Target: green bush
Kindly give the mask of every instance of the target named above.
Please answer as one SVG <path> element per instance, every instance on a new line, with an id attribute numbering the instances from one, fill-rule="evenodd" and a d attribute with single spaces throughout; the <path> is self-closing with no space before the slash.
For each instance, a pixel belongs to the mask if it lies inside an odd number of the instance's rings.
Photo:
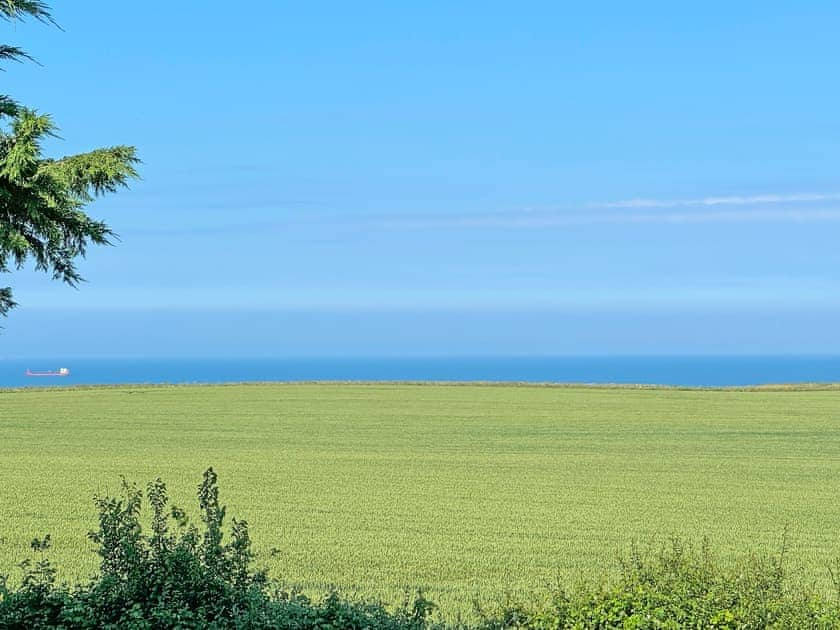
<path id="1" fill-rule="evenodd" d="M 601 587 L 583 586 L 570 594 L 559 588 L 539 605 L 508 604 L 482 614 L 484 628 L 599 628 L 646 629 L 719 628 L 734 629 L 738 628 L 819 629 L 840 628 L 840 605 L 793 583 L 784 568 L 784 548 L 777 556 L 755 556 L 728 568 L 716 561 L 704 545 L 698 550 L 688 548 L 677 538 L 653 554 L 643 555 L 635 547 L 626 559 L 620 561 L 619 579 Z"/>
<path id="2" fill-rule="evenodd" d="M 344 602 L 334 593 L 316 603 L 299 594 L 276 589 L 271 590 L 264 573 L 250 569 L 253 558 L 247 522 L 232 519 L 229 543 L 223 544 L 224 507 L 220 504 L 216 475 L 211 468 L 206 471 L 198 492 L 203 530 L 189 524 L 182 510 L 169 506 L 165 485 L 159 478 L 148 485 L 146 495 L 152 511 L 150 536 L 144 535 L 139 519 L 143 496 L 138 488 L 123 481 L 124 498 L 96 498 L 100 527 L 89 535 L 101 556 L 100 575 L 87 585 L 71 588 L 56 584 L 56 572 L 47 560 L 21 563 L 25 573 L 19 587 L 11 591 L 5 578 L 0 583 L 0 628 L 289 628 L 423 628 L 432 604 L 420 597 L 395 613 L 388 613 L 381 605 Z M 32 550 L 43 553 L 49 546 L 49 537 L 33 541 Z"/>
<path id="3" fill-rule="evenodd" d="M 604 585 L 586 585 L 570 590 L 557 588 L 530 602 L 502 602 L 487 610 L 478 609 L 474 622 L 449 624 L 431 619 L 435 606 L 419 593 L 394 611 L 379 603 L 350 602 L 333 592 L 318 601 L 271 584 L 264 574 L 251 568 L 254 557 L 246 521 L 232 520 L 227 544 L 224 540 L 225 509 L 220 503 L 216 476 L 212 469 L 206 471 L 198 492 L 202 528 L 189 524 L 183 511 L 169 504 L 165 486 L 159 478 L 147 486 L 146 497 L 153 512 L 148 536 L 139 523 L 143 492 L 123 481 L 123 498 L 98 498 L 99 528 L 90 534 L 101 560 L 99 575 L 87 584 L 73 587 L 56 584 L 56 571 L 46 559 L 22 562 L 23 577 L 14 589 L 0 577 L 0 628 L 89 628 L 228 628 L 415 630 L 439 628 L 498 630 L 505 628 L 563 629 L 574 628 L 676 629 L 681 628 L 840 628 L 840 604 L 801 587 L 786 574 L 784 549 L 776 556 L 757 556 L 729 567 L 716 561 L 705 546 L 695 550 L 675 540 L 654 553 L 642 554 L 635 547 L 621 563 L 618 578 Z M 32 540 L 32 551 L 39 555 L 49 548 L 50 538 Z"/>

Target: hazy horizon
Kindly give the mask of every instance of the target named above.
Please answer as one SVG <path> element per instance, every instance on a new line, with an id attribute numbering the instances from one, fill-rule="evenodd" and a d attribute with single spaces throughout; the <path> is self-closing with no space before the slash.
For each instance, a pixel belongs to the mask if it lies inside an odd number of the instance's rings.
<path id="1" fill-rule="evenodd" d="M 188 309 L 172 310 L 150 309 L 17 309 L 0 332 L 0 357 L 280 357 L 533 356 L 768 355 L 840 355 L 840 336 L 833 324 L 840 319 L 840 310 L 816 312 L 713 311 L 605 312 L 530 310 L 509 311 L 381 310 L 296 310 Z"/>

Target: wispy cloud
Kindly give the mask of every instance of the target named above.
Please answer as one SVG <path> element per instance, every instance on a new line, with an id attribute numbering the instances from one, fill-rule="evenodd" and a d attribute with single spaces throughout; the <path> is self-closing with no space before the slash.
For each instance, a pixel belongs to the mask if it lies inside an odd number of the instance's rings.
<path id="1" fill-rule="evenodd" d="M 592 225 L 649 224 L 674 224 L 797 223 L 829 223 L 840 222 L 840 193 L 766 194 L 742 196 L 713 196 L 690 199 L 664 199 L 642 198 L 608 202 L 593 202 L 576 207 L 536 207 L 445 215 L 433 213 L 385 218 L 375 223 L 381 227 L 399 229 L 427 229 L 468 228 L 531 229 Z"/>
<path id="2" fill-rule="evenodd" d="M 840 193 L 800 193 L 798 194 L 766 194 L 747 196 L 716 196 L 693 199 L 671 200 L 661 199 L 639 198 L 609 202 L 594 202 L 586 205 L 593 208 L 615 209 L 624 208 L 674 208 L 678 207 L 736 205 L 741 206 L 767 204 L 809 202 L 832 201 L 840 200 Z"/>
<path id="3" fill-rule="evenodd" d="M 381 227 L 401 229 L 481 228 L 532 229 L 586 225 L 635 224 L 674 224 L 753 223 L 775 222 L 782 223 L 815 223 L 840 222 L 840 209 L 763 209 L 759 210 L 721 210 L 710 212 L 646 212 L 550 214 L 520 216 L 480 215 L 440 218 L 434 217 L 397 219 L 380 223 Z"/>

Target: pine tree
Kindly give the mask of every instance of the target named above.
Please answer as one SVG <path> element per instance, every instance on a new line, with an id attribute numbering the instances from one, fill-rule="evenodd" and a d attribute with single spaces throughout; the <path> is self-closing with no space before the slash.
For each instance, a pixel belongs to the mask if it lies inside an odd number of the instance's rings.
<path id="1" fill-rule="evenodd" d="M 104 222 L 93 219 L 82 210 L 97 197 L 125 187 L 130 179 L 137 177 L 136 166 L 138 161 L 134 147 L 120 145 L 55 159 L 42 156 L 41 141 L 55 135 L 56 128 L 50 116 L 18 104 L 10 95 L 0 95 L 0 273 L 7 273 L 32 261 L 36 269 L 51 274 L 53 278 L 75 286 L 82 280 L 74 262 L 80 257 L 84 257 L 88 246 L 110 244 L 114 234 Z M 54 23 L 49 7 L 39 0 L 0 0 L 0 18 L 10 22 L 31 17 L 46 23 Z M 32 59 L 26 52 L 14 46 L 0 45 L 0 61 L 23 61 Z M 10 287 L 0 287 L 0 316 L 5 316 L 15 305 Z"/>

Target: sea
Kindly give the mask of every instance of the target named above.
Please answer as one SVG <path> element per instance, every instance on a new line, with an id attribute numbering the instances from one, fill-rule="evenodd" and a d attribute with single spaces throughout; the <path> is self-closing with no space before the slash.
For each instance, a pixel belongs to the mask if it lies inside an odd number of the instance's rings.
<path id="1" fill-rule="evenodd" d="M 556 357 L 276 358 L 179 358 L 105 359 L 60 357 L 32 359 L 0 358 L 0 388 L 117 384 L 168 384 L 250 382 L 373 381 L 513 382 L 599 384 L 628 384 L 714 387 L 793 383 L 823 383 L 840 382 L 840 356 L 566 356 Z M 26 376 L 25 371 L 59 371 L 62 367 L 69 370 L 69 376 Z"/>

